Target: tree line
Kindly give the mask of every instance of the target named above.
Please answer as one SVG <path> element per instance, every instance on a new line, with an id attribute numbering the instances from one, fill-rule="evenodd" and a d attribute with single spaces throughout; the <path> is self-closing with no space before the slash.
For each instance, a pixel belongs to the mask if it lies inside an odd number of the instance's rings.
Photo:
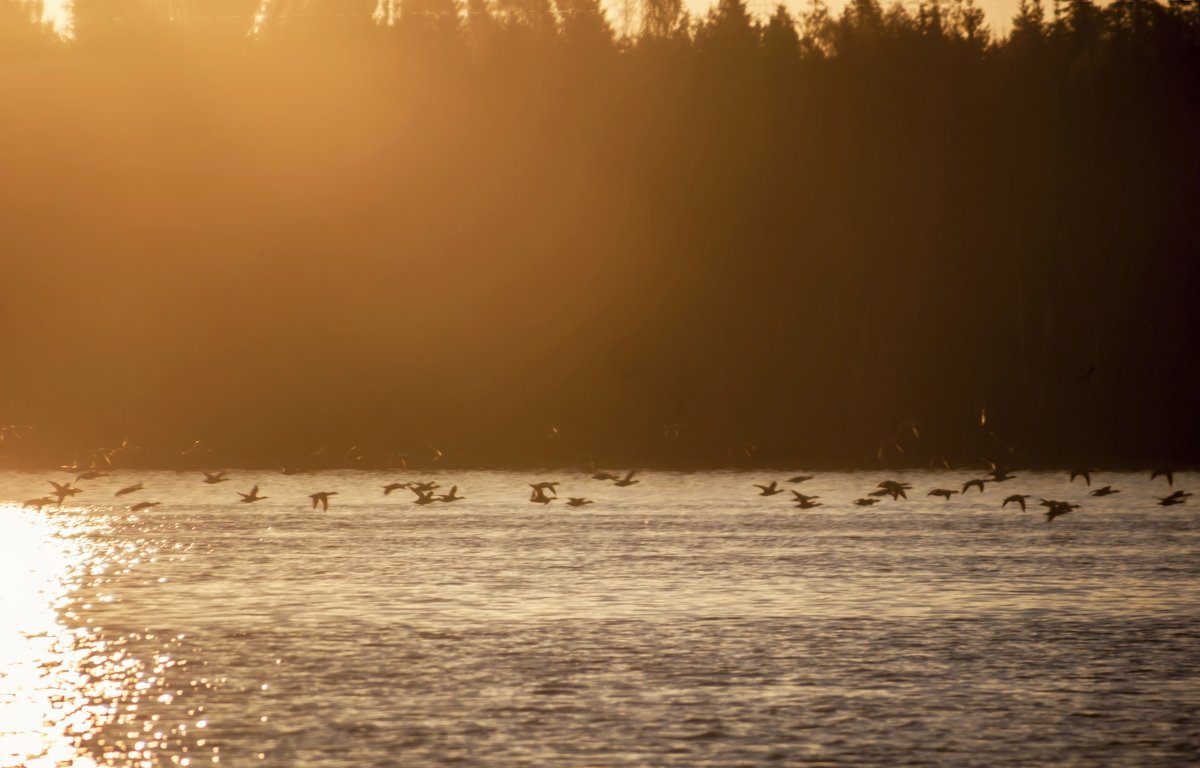
<path id="1" fill-rule="evenodd" d="M 0 254 L 7 276 L 0 288 L 0 421 L 38 426 L 41 456 L 133 438 L 144 445 L 225 444 L 235 462 L 267 461 L 322 444 L 375 446 L 381 454 L 436 445 L 461 464 L 564 464 L 581 459 L 683 467 L 734 463 L 911 464 L 1005 460 L 1011 463 L 1188 463 L 1200 458 L 1196 290 L 1200 261 L 1200 2 L 1022 2 L 1008 34 L 993 34 L 973 0 L 895 5 L 856 0 L 837 13 L 817 0 L 796 17 L 783 7 L 761 20 L 740 0 L 725 0 L 693 19 L 678 0 L 644 1 L 638 28 L 619 35 L 596 0 L 408 0 L 330 17 L 346 3 L 273 4 L 248 37 L 256 2 L 223 0 L 185 24 L 150 15 L 133 0 L 76 0 L 74 38 L 64 42 L 15 3 L 0 5 L 0 94 L 9 111 L 0 125 Z"/>

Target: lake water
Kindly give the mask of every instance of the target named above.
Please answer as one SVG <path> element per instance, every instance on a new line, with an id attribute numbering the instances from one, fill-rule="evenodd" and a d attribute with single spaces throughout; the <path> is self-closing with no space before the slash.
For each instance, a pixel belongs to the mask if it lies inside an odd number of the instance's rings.
<path id="1" fill-rule="evenodd" d="M 1200 499 L 1166 509 L 1154 501 L 1171 489 L 1145 474 L 1097 474 L 1091 487 L 1111 483 L 1123 492 L 1096 499 L 1062 473 L 1034 473 L 944 502 L 924 494 L 935 486 L 958 488 L 972 473 L 824 473 L 796 488 L 822 496 L 827 506 L 799 511 L 784 496 L 760 497 L 753 485 L 795 472 L 644 473 L 625 489 L 578 474 L 326 472 L 292 476 L 233 471 L 227 484 L 204 485 L 198 473 L 122 472 L 79 484 L 85 492 L 40 512 L 18 506 L 66 475 L 0 472 L 0 766 L 306 766 L 981 765 L 1197 765 L 1200 755 Z M 383 496 L 385 482 L 421 479 L 458 485 L 465 501 L 417 506 L 407 490 Z M 1083 508 L 1047 524 L 1039 511 L 999 506 L 1005 495 L 1018 492 L 1080 502 Z M 586 495 L 596 502 L 581 509 L 530 503 L 528 482 L 561 479 L 560 495 Z M 911 498 L 864 509 L 849 503 L 889 476 L 913 483 Z M 311 510 L 307 494 L 336 490 L 329 512 Z M 236 501 L 255 482 L 269 499 L 250 505 Z M 146 490 L 117 499 L 113 491 L 140 480 Z M 157 508 L 131 514 L 128 503 L 161 500 Z M 1182 474 L 1175 488 L 1196 488 L 1196 474 Z"/>

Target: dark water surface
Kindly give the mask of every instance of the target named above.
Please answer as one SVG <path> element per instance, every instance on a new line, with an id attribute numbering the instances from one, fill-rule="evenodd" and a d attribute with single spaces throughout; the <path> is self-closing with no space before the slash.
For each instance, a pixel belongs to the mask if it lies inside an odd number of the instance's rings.
<path id="1" fill-rule="evenodd" d="M 197 473 L 123 472 L 80 484 L 84 493 L 39 513 L 18 504 L 50 489 L 46 475 L 0 473 L 0 766 L 278 765 L 283 766 L 981 765 L 1194 765 L 1200 762 L 1200 500 L 1164 509 L 1153 499 L 1171 490 L 1142 473 L 1097 476 L 1123 493 L 1096 499 L 1063 474 L 1035 473 L 945 502 L 924 496 L 933 487 L 961 488 L 969 473 L 904 473 L 913 498 L 864 509 L 851 505 L 887 474 L 830 472 L 796 487 L 823 497 L 826 507 L 795 510 L 784 495 L 760 498 L 752 483 L 786 479 L 788 473 L 646 473 L 629 489 L 566 473 L 455 472 L 435 477 L 444 487 L 456 483 L 466 501 L 417 507 L 406 490 L 382 496 L 386 481 L 422 479 L 418 473 L 330 472 L 291 476 L 234 472 L 232 482 L 208 487 Z M 1081 502 L 1084 508 L 1047 524 L 1040 512 L 999 507 L 1004 496 L 1018 492 Z M 528 481 L 561 479 L 560 495 L 587 495 L 597 502 L 581 510 L 528 503 Z M 311 511 L 307 493 L 336 490 L 329 512 Z M 268 499 L 249 506 L 235 496 L 257 482 Z M 146 490 L 116 500 L 114 490 L 141 480 Z M 161 500 L 161 507 L 131 514 L 127 503 Z M 1196 475 L 1183 475 L 1174 487 L 1196 487 Z"/>

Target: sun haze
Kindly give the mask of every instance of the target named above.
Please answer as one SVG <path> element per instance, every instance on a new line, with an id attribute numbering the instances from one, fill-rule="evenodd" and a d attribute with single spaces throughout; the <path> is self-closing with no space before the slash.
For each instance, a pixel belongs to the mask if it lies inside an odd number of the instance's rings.
<path id="1" fill-rule="evenodd" d="M 187 4 L 75 0 L 69 24 L 52 6 L 6 5 L 0 87 L 7 116 L 0 126 L 0 228 L 5 234 L 0 334 L 9 372 L 0 382 L 0 424 L 35 427 L 35 437 L 3 443 L 5 461 L 35 463 L 133 439 L 164 463 L 197 438 L 221 437 L 245 461 L 270 461 L 284 452 L 367 443 L 392 453 L 453 445 L 448 462 L 557 464 L 606 453 L 683 466 L 809 458 L 847 465 L 888 455 L 912 465 L 981 452 L 998 435 L 1050 460 L 1084 450 L 1120 459 L 1199 455 L 1200 413 L 1190 387 L 1200 363 L 1180 349 L 1180 330 L 1195 327 L 1196 75 L 1196 22 L 1190 5 L 1068 3 L 1054 16 L 1029 3 L 1011 34 L 994 32 L 971 3 L 884 6 L 869 0 L 803 18 L 727 0 L 688 20 L 675 0 L 647 0 L 627 41 L 594 0 L 360 2 L 213 0 L 202 14 Z M 897 451 L 898 424 L 921 424 L 924 449 Z"/>

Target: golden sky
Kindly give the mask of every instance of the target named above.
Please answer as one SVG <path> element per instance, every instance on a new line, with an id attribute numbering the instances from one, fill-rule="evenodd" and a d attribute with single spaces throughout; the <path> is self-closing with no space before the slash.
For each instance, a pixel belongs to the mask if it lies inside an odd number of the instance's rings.
<path id="1" fill-rule="evenodd" d="M 979 5 L 984 9 L 991 27 L 998 32 L 1006 30 L 1017 5 L 1016 0 L 978 0 Z M 203 3 L 198 0 L 142 0 L 157 14 L 176 15 L 202 13 Z M 70 26 L 71 0 L 43 0 L 43 16 L 65 34 Z M 619 32 L 622 22 L 622 0 L 605 0 L 610 12 L 610 19 Z M 764 16 L 772 12 L 776 4 L 767 0 L 748 0 L 747 5 L 754 14 Z M 686 6 L 697 16 L 703 16 L 713 3 L 706 0 L 685 0 Z M 808 5 L 808 0 L 788 0 L 784 3 L 799 16 Z M 368 11 L 361 0 L 345 0 L 348 9 Z M 836 12 L 844 6 L 844 0 L 829 0 L 830 7 Z M 303 5 L 303 0 L 290 0 L 296 5 Z M 908 0 L 907 4 L 916 5 L 915 0 Z"/>

